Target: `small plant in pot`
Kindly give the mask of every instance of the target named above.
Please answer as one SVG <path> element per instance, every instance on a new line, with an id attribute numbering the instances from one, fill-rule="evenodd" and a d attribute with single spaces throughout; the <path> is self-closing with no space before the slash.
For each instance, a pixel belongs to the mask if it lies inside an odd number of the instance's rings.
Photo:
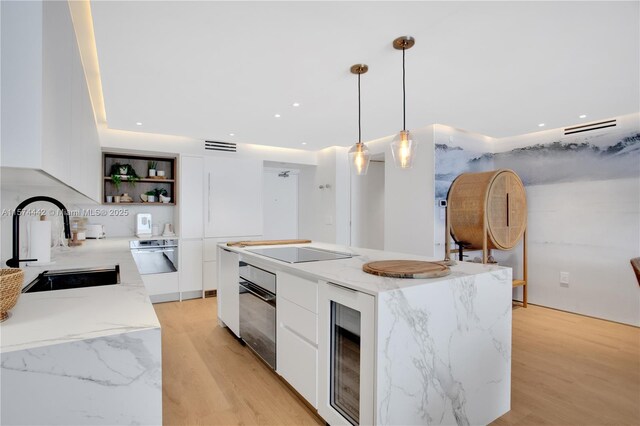
<path id="1" fill-rule="evenodd" d="M 129 164 L 114 163 L 111 167 L 110 172 L 111 179 L 115 186 L 117 191 L 122 181 L 122 177 L 126 178 L 126 181 L 133 186 L 135 186 L 135 182 L 140 179 L 140 178 L 135 171 L 135 169 Z"/>
<path id="2" fill-rule="evenodd" d="M 156 202 L 155 196 L 156 198 L 156 194 L 155 190 L 149 190 L 151 191 L 148 191 L 144 194 L 147 196 L 147 200 L 146 201 L 150 203 Z"/>
<path id="3" fill-rule="evenodd" d="M 161 197 L 163 197 L 167 195 L 167 190 L 163 188 L 156 188 L 154 189 L 146 192 L 148 202 L 159 202 Z"/>
<path id="4" fill-rule="evenodd" d="M 155 177 L 156 175 L 157 166 L 157 162 L 155 161 L 149 161 L 148 164 L 148 176 L 151 177 Z"/>

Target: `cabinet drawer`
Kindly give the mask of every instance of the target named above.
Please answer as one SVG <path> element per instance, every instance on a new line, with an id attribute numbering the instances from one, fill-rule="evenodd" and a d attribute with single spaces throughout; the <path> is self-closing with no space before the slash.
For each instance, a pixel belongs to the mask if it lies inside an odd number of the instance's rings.
<path id="1" fill-rule="evenodd" d="M 278 323 L 287 327 L 294 332 L 305 338 L 310 342 L 317 345 L 317 315 L 278 295 L 277 307 Z"/>
<path id="2" fill-rule="evenodd" d="M 312 312 L 317 314 L 318 310 L 317 306 L 318 292 L 318 287 L 317 282 L 303 278 L 284 272 L 277 272 L 277 293 L 278 297 L 283 297 L 295 303 Z"/>
<path id="3" fill-rule="evenodd" d="M 176 271 L 172 273 L 151 274 L 141 275 L 142 280 L 149 296 L 176 293 L 179 293 L 179 275 Z"/>
<path id="4" fill-rule="evenodd" d="M 315 408 L 317 408 L 317 349 L 294 334 L 286 327 L 281 325 L 278 329 L 277 338 L 277 369 L 279 374 L 288 382 Z"/>

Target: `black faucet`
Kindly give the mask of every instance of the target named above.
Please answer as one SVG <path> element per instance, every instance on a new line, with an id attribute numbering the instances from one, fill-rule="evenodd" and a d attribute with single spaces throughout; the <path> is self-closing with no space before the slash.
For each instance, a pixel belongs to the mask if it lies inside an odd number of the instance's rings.
<path id="1" fill-rule="evenodd" d="M 20 262 L 31 261 L 35 261 L 38 259 L 19 259 L 19 251 L 20 247 L 19 242 L 19 224 L 20 226 L 19 220 L 23 209 L 28 205 L 34 202 L 43 201 L 49 202 L 55 205 L 62 210 L 63 214 L 64 230 L 66 239 L 71 239 L 71 234 L 68 209 L 59 201 L 53 198 L 46 196 L 36 196 L 27 199 L 18 205 L 13 215 L 13 239 L 12 243 L 13 253 L 13 257 L 6 262 L 6 265 L 13 268 L 18 268 Z"/>

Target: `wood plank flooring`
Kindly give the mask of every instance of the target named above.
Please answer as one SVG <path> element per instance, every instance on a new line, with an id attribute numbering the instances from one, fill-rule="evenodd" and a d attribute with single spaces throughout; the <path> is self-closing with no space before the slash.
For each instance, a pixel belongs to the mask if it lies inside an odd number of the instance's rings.
<path id="1" fill-rule="evenodd" d="M 530 305 L 527 309 L 513 308 L 512 410 L 494 422 L 494 425 L 640 425 L 640 329 Z M 314 425 L 323 424 L 282 381 L 229 333 L 217 325 L 215 298 L 153 305 L 163 328 L 163 416 L 165 425 Z"/>

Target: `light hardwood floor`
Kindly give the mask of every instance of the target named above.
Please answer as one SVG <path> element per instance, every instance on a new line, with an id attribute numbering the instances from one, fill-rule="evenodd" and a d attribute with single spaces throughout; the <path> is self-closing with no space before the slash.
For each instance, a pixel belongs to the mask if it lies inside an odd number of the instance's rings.
<path id="1" fill-rule="evenodd" d="M 496 421 L 494 425 L 640 425 L 640 329 L 530 305 L 527 309 L 513 307 L 512 410 Z M 218 327 L 216 317 L 216 298 L 153 305 L 162 325 L 163 367 L 163 416 L 165 425 L 294 425 L 323 424 L 280 379 L 225 330 Z"/>

